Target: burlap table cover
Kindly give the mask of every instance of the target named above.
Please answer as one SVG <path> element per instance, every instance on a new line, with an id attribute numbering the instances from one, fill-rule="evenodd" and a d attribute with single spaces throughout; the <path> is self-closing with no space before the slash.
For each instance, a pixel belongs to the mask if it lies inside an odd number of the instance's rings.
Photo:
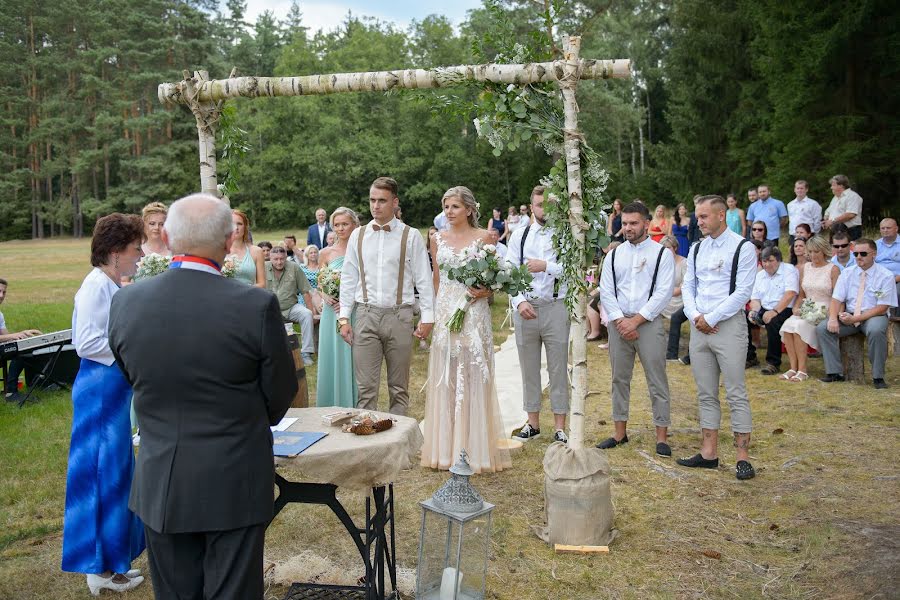
<path id="1" fill-rule="evenodd" d="M 299 418 L 287 431 L 305 431 L 328 432 L 327 436 L 293 458 L 275 457 L 276 467 L 279 473 L 288 480 L 332 484 L 345 488 L 364 490 L 394 482 L 401 471 L 418 464 L 417 458 L 423 443 L 423 436 L 415 419 L 381 412 L 376 413 L 379 417 L 396 419 L 393 427 L 386 431 L 366 436 L 342 432 L 340 427 L 322 424 L 322 416 L 342 409 L 335 407 L 290 408 L 286 416 Z"/>

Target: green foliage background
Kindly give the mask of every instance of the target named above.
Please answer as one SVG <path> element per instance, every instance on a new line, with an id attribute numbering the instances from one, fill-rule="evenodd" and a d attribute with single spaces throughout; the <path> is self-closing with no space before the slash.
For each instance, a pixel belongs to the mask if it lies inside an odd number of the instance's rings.
<path id="1" fill-rule="evenodd" d="M 253 25 L 244 22 L 245 2 L 238 0 L 79 0 L 0 0 L 0 239 L 86 234 L 97 217 L 115 210 L 134 211 L 153 199 L 168 202 L 198 187 L 195 125 L 186 108 L 164 109 L 155 98 L 158 82 L 180 80 L 182 69 L 207 69 L 212 77 L 226 77 L 234 65 L 240 74 L 293 75 L 465 64 L 481 53 L 490 57 L 500 27 L 539 52 L 548 52 L 548 19 L 557 45 L 562 31 L 583 34 L 582 57 L 632 59 L 635 77 L 628 81 L 584 82 L 579 88 L 580 121 L 587 140 L 611 175 L 607 195 L 671 205 L 700 193 L 742 191 L 752 184 L 768 181 L 776 197 L 790 201 L 794 179 L 808 179 L 812 197 L 829 202 L 828 176 L 844 172 L 865 199 L 864 215 L 897 214 L 898 202 L 898 4 L 884 0 L 837 2 L 746 0 L 653 2 L 649 0 L 546 2 L 501 0 L 471 12 L 458 31 L 437 14 L 401 30 L 390 24 L 351 16 L 334 32 L 310 32 L 304 27 L 301 3 L 283 21 L 266 12 Z M 441 193 L 452 185 L 469 185 L 485 208 L 525 203 L 531 188 L 551 167 L 554 159 L 529 143 L 495 157 L 490 145 L 476 136 L 471 115 L 440 112 L 418 94 L 400 93 L 233 101 L 230 121 L 245 133 L 228 158 L 240 167 L 239 191 L 231 194 L 232 204 L 246 209 L 256 227 L 298 226 L 312 221 L 316 206 L 364 209 L 368 183 L 378 175 L 390 174 L 399 180 L 405 220 L 415 225 L 426 225 L 438 211 Z M 477 91 L 462 90 L 475 104 Z"/>

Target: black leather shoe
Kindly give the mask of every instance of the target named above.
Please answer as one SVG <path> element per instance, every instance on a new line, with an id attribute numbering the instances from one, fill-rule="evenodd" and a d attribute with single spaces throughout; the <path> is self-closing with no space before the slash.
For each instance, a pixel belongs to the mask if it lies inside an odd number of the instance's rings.
<path id="1" fill-rule="evenodd" d="M 668 443 L 663 442 L 658 442 L 656 445 L 656 454 L 661 456 L 670 457 L 672 456 L 671 448 Z"/>
<path id="2" fill-rule="evenodd" d="M 889 387 L 884 380 L 885 379 L 873 379 L 873 385 L 875 389 L 886 389 Z"/>
<path id="3" fill-rule="evenodd" d="M 697 454 L 691 457 L 677 459 L 676 463 L 682 466 L 694 468 L 700 468 L 717 469 L 719 464 L 718 458 L 712 459 L 705 459 L 699 452 Z"/>
<path id="4" fill-rule="evenodd" d="M 845 378 L 841 375 L 835 374 L 828 374 L 824 377 L 819 379 L 819 381 L 826 383 L 840 382 L 844 382 Z"/>
<path id="5" fill-rule="evenodd" d="M 613 436 L 596 444 L 596 448 L 603 449 L 610 449 L 628 442 L 628 438 L 626 434 L 621 440 L 616 440 Z"/>

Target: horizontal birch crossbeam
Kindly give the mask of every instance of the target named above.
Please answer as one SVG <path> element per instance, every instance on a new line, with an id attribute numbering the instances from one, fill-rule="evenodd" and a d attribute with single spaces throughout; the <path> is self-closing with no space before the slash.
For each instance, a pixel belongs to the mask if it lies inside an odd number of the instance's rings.
<path id="1" fill-rule="evenodd" d="M 372 72 L 331 74 L 290 77 L 262 77 L 248 76 L 217 80 L 196 79 L 192 82 L 197 95 L 189 99 L 187 81 L 163 83 L 158 86 L 158 99 L 164 104 L 188 104 L 191 99 L 204 103 L 240 97 L 281 97 L 352 92 L 387 91 L 394 89 L 425 89 L 457 86 L 466 81 L 489 82 L 522 85 L 560 81 L 566 74 L 567 61 L 519 64 L 489 64 L 442 67 L 431 69 L 414 69 Z M 580 59 L 577 71 L 580 79 L 628 78 L 630 74 L 630 61 L 626 59 L 604 60 Z"/>

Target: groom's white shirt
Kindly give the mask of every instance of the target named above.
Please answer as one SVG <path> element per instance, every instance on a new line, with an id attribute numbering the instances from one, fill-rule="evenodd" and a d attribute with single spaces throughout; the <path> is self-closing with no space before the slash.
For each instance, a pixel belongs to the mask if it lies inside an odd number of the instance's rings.
<path id="1" fill-rule="evenodd" d="M 378 307 L 387 308 L 396 306 L 397 279 L 399 272 L 400 243 L 405 225 L 395 217 L 390 223 L 390 232 L 373 230 L 374 220 L 365 226 L 366 232 L 363 242 L 363 256 L 368 303 Z M 411 306 L 415 300 L 414 290 L 418 289 L 422 323 L 434 323 L 432 271 L 429 266 L 428 255 L 421 235 L 412 228 L 408 236 L 402 301 Z M 363 228 L 357 228 L 349 238 L 341 277 L 340 298 L 340 317 L 350 318 L 355 303 L 363 303 L 363 292 L 360 283 L 358 245 L 359 235 Z"/>

